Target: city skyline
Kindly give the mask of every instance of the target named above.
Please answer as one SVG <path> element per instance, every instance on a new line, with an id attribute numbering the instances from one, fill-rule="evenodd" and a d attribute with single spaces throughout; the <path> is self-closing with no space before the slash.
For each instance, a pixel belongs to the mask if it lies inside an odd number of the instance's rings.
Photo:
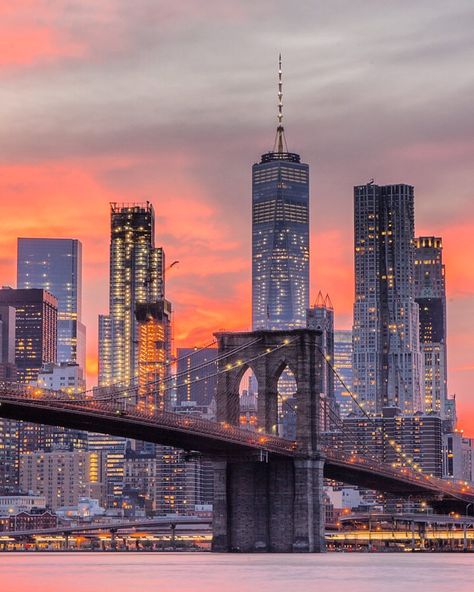
<path id="1" fill-rule="evenodd" d="M 115 123 L 124 107 L 136 104 L 137 94 L 128 90 L 121 103 L 112 99 L 105 83 L 99 81 L 88 52 L 98 42 L 87 22 L 80 43 L 73 27 L 65 31 L 59 20 L 49 47 L 35 36 L 23 52 L 4 57 L 8 76 L 2 94 L 2 111 L 10 121 L 9 132 L 1 140 L 2 151 L 9 156 L 3 166 L 2 195 L 5 202 L 6 230 L 0 244 L 3 254 L 0 270 L 3 284 L 14 284 L 14 246 L 17 236 L 76 237 L 84 242 L 85 278 L 85 323 L 89 330 L 89 374 L 95 363 L 97 313 L 107 309 L 108 202 L 150 199 L 159 212 L 156 241 L 167 249 L 169 260 L 180 259 L 180 265 L 168 275 L 169 297 L 174 302 L 177 345 L 203 344 L 212 330 L 247 328 L 250 324 L 250 163 L 271 144 L 274 90 L 275 37 L 267 40 L 258 53 L 262 60 L 249 59 L 245 51 L 239 58 L 225 42 L 225 56 L 234 60 L 240 76 L 238 97 L 231 78 L 223 75 L 224 59 L 208 56 L 218 37 L 201 45 L 186 69 L 180 61 L 170 63 L 195 93 L 202 86 L 220 91 L 207 99 L 203 108 L 210 133 L 203 135 L 190 100 L 174 102 L 169 90 L 156 87 L 156 60 L 147 61 L 135 42 L 136 20 L 127 27 L 130 64 L 145 60 L 136 82 L 138 97 L 152 96 L 140 118 L 135 112 L 128 125 Z M 312 168 L 312 269 L 311 302 L 319 289 L 329 293 L 334 303 L 337 328 L 350 328 L 352 301 L 352 186 L 375 176 L 378 183 L 411 183 L 417 191 L 417 234 L 443 236 L 448 294 L 449 389 L 458 395 L 460 423 L 474 431 L 474 405 L 469 403 L 474 366 L 471 353 L 474 331 L 474 268 L 465 249 L 474 228 L 474 208 L 469 180 L 472 149 L 468 101 L 469 84 L 461 65 L 469 62 L 469 49 L 463 45 L 470 21 L 462 18 L 466 3 L 459 2 L 456 14 L 448 16 L 458 27 L 444 31 L 447 14 L 438 2 L 427 24 L 419 20 L 408 26 L 417 8 L 390 8 L 375 34 L 364 39 L 365 51 L 357 43 L 358 34 L 364 31 L 364 11 L 339 18 L 339 39 L 347 40 L 353 56 L 338 43 L 336 21 L 329 14 L 322 19 L 328 33 L 317 42 L 304 37 L 283 51 L 291 94 L 288 100 L 288 139 L 303 155 Z M 216 15 L 231 39 L 244 30 L 253 49 L 256 39 L 245 24 L 260 8 L 244 8 L 233 26 L 231 8 L 220 8 Z M 79 85 L 91 79 L 102 98 L 95 103 L 79 92 L 80 103 L 53 94 L 69 76 Z M 38 108 L 25 103 L 20 109 L 7 98 L 14 85 L 21 94 L 31 88 L 42 96 L 45 115 L 59 113 L 48 122 L 40 124 Z M 450 85 L 445 85 L 445 74 L 436 72 L 439 65 L 417 36 L 422 26 L 437 38 L 450 71 Z M 177 11 L 170 23 L 184 40 L 188 24 L 196 35 L 200 20 L 196 15 Z M 384 50 L 377 57 L 369 53 L 386 30 L 392 14 L 404 28 L 404 38 L 393 33 L 384 41 Z M 381 72 L 392 98 L 364 92 L 374 70 Z M 126 62 L 122 47 L 105 38 L 104 61 Z M 97 130 L 61 127 L 61 116 L 71 121 L 97 121 Z M 194 67 L 205 54 L 215 66 L 215 74 L 194 73 Z M 179 132 L 173 135 L 159 114 L 167 113 L 171 124 L 188 112 Z M 413 87 L 410 96 L 402 92 L 399 76 Z M 300 60 L 305 51 L 314 61 L 314 69 Z M 27 137 L 21 130 L 25 121 L 34 122 Z M 238 113 L 239 129 L 229 123 L 229 116 Z M 113 88 L 118 82 L 113 68 L 108 81 Z M 115 124 L 104 117 L 109 108 L 113 110 Z M 372 139 L 360 147 L 360 132 Z M 156 95 L 163 100 L 159 110 L 155 106 Z M 159 51 L 148 38 L 150 51 Z M 129 150 L 119 146 L 127 138 Z M 18 204 L 25 214 L 18 220 Z M 41 209 L 32 207 L 40 197 Z M 425 72 L 417 83 L 416 74 Z"/>

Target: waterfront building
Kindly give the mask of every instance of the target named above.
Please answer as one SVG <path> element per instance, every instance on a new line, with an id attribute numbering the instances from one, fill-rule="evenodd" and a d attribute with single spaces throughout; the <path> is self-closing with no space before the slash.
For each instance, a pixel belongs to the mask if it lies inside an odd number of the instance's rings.
<path id="1" fill-rule="evenodd" d="M 447 389 L 446 299 L 445 272 L 442 256 L 442 241 L 441 237 L 423 236 L 415 239 L 415 295 L 419 308 L 420 345 L 424 360 L 424 408 L 426 412 L 439 413 L 442 417 L 446 417 L 448 396 Z"/>
<path id="2" fill-rule="evenodd" d="M 419 344 L 419 320 L 418 305 L 415 301 L 414 260 L 414 187 L 402 184 L 380 186 L 371 182 L 354 188 L 355 267 L 355 294 L 353 336 L 353 386 L 355 392 L 369 413 L 378 413 L 386 406 L 399 407 L 403 413 L 412 414 L 423 409 L 423 378 L 422 357 Z"/>
<path id="3" fill-rule="evenodd" d="M 282 120 L 282 91 L 280 58 L 278 100 L 279 98 L 278 123 L 273 150 L 262 155 L 261 161 L 252 166 L 252 325 L 254 330 L 263 329 L 277 330 L 306 327 L 306 311 L 309 305 L 309 166 L 301 162 L 300 155 L 288 151 Z"/>
<path id="4" fill-rule="evenodd" d="M 50 528 L 56 528 L 58 525 L 58 517 L 50 511 L 22 511 L 15 514 L 11 514 L 7 516 L 0 516 L 0 532 L 7 532 L 31 530 L 35 532 Z"/>
<path id="5" fill-rule="evenodd" d="M 18 238 L 17 285 L 19 289 L 43 289 L 56 297 L 58 309 L 57 334 L 57 361 L 61 363 L 76 363 L 85 371 L 86 347 L 86 329 L 82 322 L 82 246 L 80 241 L 75 239 L 41 238 Z"/>
<path id="6" fill-rule="evenodd" d="M 25 494 L 12 494 L 8 495 L 4 495 L 0 496 L 0 515 L 7 514 L 16 514 L 22 511 L 44 510 L 46 507 L 46 501 L 44 496 Z"/>

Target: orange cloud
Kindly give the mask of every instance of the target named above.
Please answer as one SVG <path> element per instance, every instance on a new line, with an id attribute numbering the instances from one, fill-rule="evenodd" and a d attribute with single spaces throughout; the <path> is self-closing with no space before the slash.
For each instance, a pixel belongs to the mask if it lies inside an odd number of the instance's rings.
<path id="1" fill-rule="evenodd" d="M 30 66 L 39 62 L 44 62 L 53 61 L 61 57 L 78 57 L 84 55 L 84 47 L 77 42 L 69 41 L 61 38 L 59 34 L 53 30 L 48 28 L 34 28 L 26 27 L 19 30 L 5 30 L 5 28 L 0 28 L 0 68 L 24 66 Z"/>

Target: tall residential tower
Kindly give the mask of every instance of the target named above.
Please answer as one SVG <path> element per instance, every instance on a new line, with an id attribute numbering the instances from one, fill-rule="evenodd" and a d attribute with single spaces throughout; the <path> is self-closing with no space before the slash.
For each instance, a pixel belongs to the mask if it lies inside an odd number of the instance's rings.
<path id="1" fill-rule="evenodd" d="M 150 203 L 111 203 L 110 279 L 109 315 L 99 315 L 99 334 L 101 338 L 99 345 L 99 386 L 107 386 L 112 382 L 127 382 L 137 377 L 138 371 L 138 325 L 135 312 L 137 304 L 160 300 L 163 292 L 162 274 L 163 270 L 163 250 L 154 246 L 154 210 Z"/>
<path id="2" fill-rule="evenodd" d="M 353 337 L 353 389 L 370 413 L 380 413 L 383 407 L 390 406 L 399 407 L 404 414 L 423 410 L 422 393 L 422 359 L 419 343 L 419 322 L 418 305 L 415 301 L 414 260 L 414 187 L 403 184 L 380 186 L 371 182 L 354 188 L 355 256 L 355 295 Z"/>
<path id="3" fill-rule="evenodd" d="M 252 174 L 252 329 L 268 329 L 273 330 L 306 327 L 306 310 L 309 306 L 309 166 L 300 161 L 300 156 L 287 150 L 282 117 L 281 56 L 279 65 L 278 114 L 278 123 L 273 151 L 263 154 L 260 162 L 253 165 Z"/>

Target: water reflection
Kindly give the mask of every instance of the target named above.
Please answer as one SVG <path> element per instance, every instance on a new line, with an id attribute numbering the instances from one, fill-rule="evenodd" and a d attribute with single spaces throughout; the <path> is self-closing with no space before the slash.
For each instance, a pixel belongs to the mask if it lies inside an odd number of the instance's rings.
<path id="1" fill-rule="evenodd" d="M 1 592 L 140 592 L 309 592 L 394 592 L 406 589 L 412 592 L 472 592 L 474 577 L 474 556 L 459 554 L 336 554 L 314 555 L 215 555 L 207 553 L 156 553 L 150 554 L 114 553 L 33 553 L 27 554 L 0 554 L 0 588 Z"/>

